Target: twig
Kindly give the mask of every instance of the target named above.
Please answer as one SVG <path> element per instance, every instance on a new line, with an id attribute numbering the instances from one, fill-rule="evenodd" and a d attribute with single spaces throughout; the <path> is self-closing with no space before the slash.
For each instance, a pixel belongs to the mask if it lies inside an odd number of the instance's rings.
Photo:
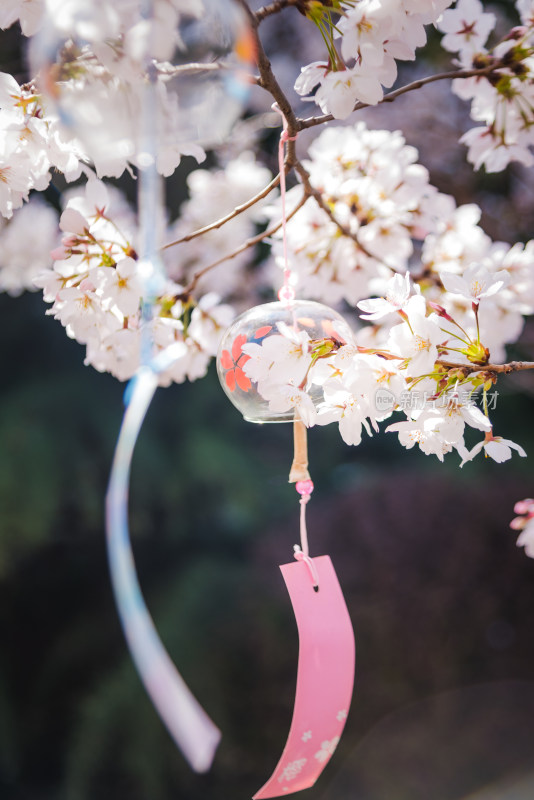
<path id="1" fill-rule="evenodd" d="M 282 220 L 280 222 L 256 236 L 248 239 L 238 248 L 231 253 L 226 255 L 195 273 L 190 283 L 184 290 L 182 294 L 184 296 L 190 295 L 196 287 L 200 279 L 206 274 L 213 269 L 226 261 L 234 258 L 241 253 L 250 248 L 277 232 L 282 226 Z M 308 194 L 304 194 L 298 204 L 287 214 L 286 219 L 287 220 L 294 216 L 301 207 L 306 203 L 309 198 Z"/>
<path id="2" fill-rule="evenodd" d="M 279 173 L 264 189 L 252 198 L 244 203 L 234 208 L 233 211 L 218 220 L 192 232 L 174 241 L 165 244 L 161 249 L 165 250 L 175 245 L 190 241 L 212 230 L 219 228 L 258 202 L 269 194 L 279 183 L 280 179 Z"/>
<path id="3" fill-rule="evenodd" d="M 474 69 L 455 70 L 435 75 L 431 75 L 421 79 L 416 80 L 385 95 L 377 105 L 392 102 L 401 95 L 423 87 L 428 84 L 438 81 L 460 78 L 479 77 L 486 77 L 504 65 L 499 61 L 487 67 Z M 304 119 L 298 118 L 296 122 L 298 131 L 326 123 L 335 120 L 331 113 L 326 115 Z M 371 106 L 367 103 L 359 102 L 354 106 L 353 112 Z"/>
<path id="4" fill-rule="evenodd" d="M 478 372 L 482 372 L 507 374 L 518 371 L 534 369 L 534 362 L 520 361 L 514 361 L 499 365 L 497 364 L 488 364 L 483 366 L 477 365 L 455 363 L 437 359 L 436 363 L 448 369 L 457 369 L 462 371 L 467 375 Z"/>
<path id="5" fill-rule="evenodd" d="M 256 20 L 258 24 L 264 19 L 274 14 L 278 13 L 284 9 L 293 6 L 299 5 L 300 0 L 274 0 L 276 1 L 257 10 L 254 14 Z"/>

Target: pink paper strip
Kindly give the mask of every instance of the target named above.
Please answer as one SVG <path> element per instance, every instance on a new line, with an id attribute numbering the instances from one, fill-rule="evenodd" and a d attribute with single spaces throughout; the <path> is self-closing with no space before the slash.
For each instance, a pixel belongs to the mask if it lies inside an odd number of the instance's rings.
<path id="1" fill-rule="evenodd" d="M 294 562 L 280 567 L 291 598 L 299 633 L 299 657 L 295 705 L 288 739 L 279 762 L 270 779 L 254 796 L 253 800 L 282 796 L 311 787 L 316 781 L 331 757 L 340 739 L 352 697 L 355 667 L 355 646 L 352 626 L 346 604 L 329 556 L 312 558 L 319 580 L 319 592 L 314 591 L 309 566 L 303 562 Z"/>

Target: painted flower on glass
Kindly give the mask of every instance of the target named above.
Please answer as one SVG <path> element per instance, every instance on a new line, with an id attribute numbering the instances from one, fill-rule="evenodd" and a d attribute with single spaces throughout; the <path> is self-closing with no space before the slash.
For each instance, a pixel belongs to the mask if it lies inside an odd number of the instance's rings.
<path id="1" fill-rule="evenodd" d="M 226 370 L 225 377 L 226 385 L 231 392 L 235 391 L 236 385 L 243 391 L 246 392 L 251 388 L 251 381 L 244 373 L 242 367 L 250 358 L 242 349 L 247 340 L 246 335 L 242 334 L 237 336 L 232 345 L 231 351 L 223 350 L 221 357 L 221 365 Z"/>

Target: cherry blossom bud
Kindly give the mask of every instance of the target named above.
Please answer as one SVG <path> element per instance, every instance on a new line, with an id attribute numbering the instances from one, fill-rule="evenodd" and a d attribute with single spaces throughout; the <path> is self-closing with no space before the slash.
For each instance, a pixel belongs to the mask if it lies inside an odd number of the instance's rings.
<path id="1" fill-rule="evenodd" d="M 504 38 L 503 41 L 515 40 L 519 40 L 525 37 L 529 30 L 524 26 L 517 26 L 512 28 Z"/>
<path id="2" fill-rule="evenodd" d="M 445 318 L 448 322 L 454 323 L 453 319 L 447 312 L 444 307 L 433 301 L 428 301 L 428 305 L 441 317 Z"/>
<path id="3" fill-rule="evenodd" d="M 514 530 L 523 530 L 526 524 L 526 519 L 522 517 L 516 517 L 509 523 L 509 527 Z"/>

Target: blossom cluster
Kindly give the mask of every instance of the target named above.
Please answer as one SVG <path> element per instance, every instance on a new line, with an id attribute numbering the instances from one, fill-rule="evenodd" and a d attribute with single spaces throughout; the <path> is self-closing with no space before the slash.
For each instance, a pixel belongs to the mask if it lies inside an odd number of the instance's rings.
<path id="1" fill-rule="evenodd" d="M 80 176 L 82 170 L 81 153 L 75 142 L 66 140 L 56 118 L 49 116 L 44 109 L 41 97 L 33 84 L 20 86 L 12 76 L 6 73 L 0 73 L 0 215 L 7 218 L 27 200 L 31 190 L 43 191 L 50 184 L 52 168 L 61 171 L 69 182 Z"/>
<path id="2" fill-rule="evenodd" d="M 445 49 L 458 53 L 459 64 L 465 68 L 476 68 L 487 72 L 465 79 L 456 79 L 453 83 L 453 92 L 463 99 L 471 102 L 471 118 L 480 125 L 467 131 L 459 140 L 468 146 L 468 159 L 477 169 L 483 165 L 488 172 L 500 172 L 512 161 L 518 161 L 528 166 L 534 165 L 534 159 L 531 150 L 534 144 L 534 15 L 531 0 L 518 0 L 515 5 L 520 16 L 521 25 L 513 28 L 507 36 L 488 51 L 485 44 L 496 23 L 496 15 L 485 11 L 480 0 L 458 0 L 455 8 L 446 10 L 438 23 L 439 30 L 445 33 L 441 43 Z"/>
<path id="3" fill-rule="evenodd" d="M 135 219 L 118 190 L 112 191 L 96 178 L 91 178 L 82 190 L 73 190 L 60 219 L 60 227 L 64 234 L 60 245 L 52 252 L 53 268 L 40 273 L 33 283 L 42 288 L 45 301 L 53 303 L 49 312 L 63 324 L 68 335 L 86 346 L 86 362 L 100 371 L 108 371 L 121 380 L 131 378 L 140 366 L 145 346 L 154 357 L 172 345 L 175 358 L 158 376 L 161 385 L 199 378 L 205 374 L 211 357 L 216 353 L 220 337 L 235 314 L 229 306 L 220 304 L 217 296 L 212 293 L 205 294 L 198 302 L 183 294 L 183 287 L 168 278 L 159 296 L 153 300 L 154 306 L 147 318 L 143 315 L 144 286 L 135 248 Z"/>
<path id="4" fill-rule="evenodd" d="M 435 23 L 443 12 L 454 0 L 392 0 L 385 2 L 378 0 L 344 0 L 328 3 L 318 3 L 311 1 L 305 4 L 307 16 L 318 25 L 325 39 L 329 57 L 327 62 L 317 61 L 303 67 L 294 87 L 298 94 L 307 96 L 315 87 L 319 87 L 312 98 L 324 113 L 330 113 L 335 119 L 346 119 L 358 101 L 369 104 L 376 104 L 383 98 L 383 86 L 391 87 L 397 78 L 396 60 L 414 60 L 416 48 L 426 43 L 425 25 Z M 332 19 L 332 10 L 342 15 L 335 24 Z M 341 38 L 340 54 L 335 46 L 337 38 Z"/>

